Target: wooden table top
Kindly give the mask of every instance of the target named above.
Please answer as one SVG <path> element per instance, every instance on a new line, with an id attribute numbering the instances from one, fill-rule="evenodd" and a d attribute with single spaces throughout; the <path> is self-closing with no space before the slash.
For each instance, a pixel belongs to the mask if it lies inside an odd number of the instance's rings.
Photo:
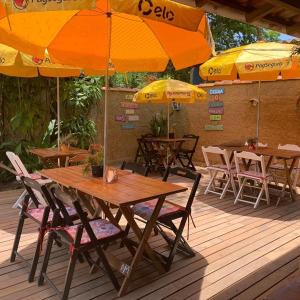
<path id="1" fill-rule="evenodd" d="M 231 151 L 240 151 L 238 152 L 245 151 L 255 153 L 255 154 L 260 155 L 271 156 L 280 159 L 289 159 L 300 158 L 300 151 L 285 150 L 281 149 L 266 147 L 259 147 L 255 149 L 250 149 L 246 146 L 239 147 L 239 146 L 222 146 L 220 147 Z"/>
<path id="2" fill-rule="evenodd" d="M 154 137 L 152 138 L 145 138 L 145 139 L 153 142 L 170 143 L 186 141 L 192 140 L 188 138 L 170 138 L 158 137 Z"/>
<path id="3" fill-rule="evenodd" d="M 58 150 L 58 148 L 38 148 L 30 149 L 29 152 L 43 159 L 47 159 L 63 157 L 72 156 L 79 154 L 85 154 L 89 153 L 88 150 L 73 147 L 69 147 L 71 148 L 67 150 Z"/>
<path id="4" fill-rule="evenodd" d="M 188 189 L 181 186 L 151 178 L 131 173 L 127 171 L 118 170 L 118 181 L 111 184 L 104 183 L 103 178 L 96 178 L 89 175 L 84 176 L 82 171 L 83 167 L 81 166 L 72 166 L 63 168 L 47 169 L 40 171 L 41 175 L 50 179 L 66 187 L 70 187 L 99 199 L 106 201 L 117 206 L 127 205 L 131 205 L 148 200 L 157 198 L 161 196 L 174 194 L 185 191 Z"/>

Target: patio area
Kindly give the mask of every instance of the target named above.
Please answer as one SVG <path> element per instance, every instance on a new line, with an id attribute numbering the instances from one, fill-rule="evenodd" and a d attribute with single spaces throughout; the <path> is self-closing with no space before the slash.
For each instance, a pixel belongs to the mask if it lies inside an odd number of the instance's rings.
<path id="1" fill-rule="evenodd" d="M 201 184 L 194 202 L 192 215 L 197 228 L 190 224 L 189 243 L 196 253 L 196 257 L 188 258 L 177 255 L 170 271 L 163 275 L 159 275 L 147 262 L 143 261 L 136 272 L 128 294 L 121 299 L 218 299 L 274 299 L 269 296 L 281 286 L 287 283 L 297 271 L 299 265 L 300 217 L 300 204 L 298 200 L 293 203 L 284 199 L 276 209 L 273 201 L 269 207 L 262 203 L 255 211 L 251 205 L 241 204 L 233 205 L 233 196 L 228 196 L 221 200 L 215 195 L 202 195 L 208 180 L 207 174 L 201 178 Z M 0 234 L 1 238 L 0 257 L 0 299 L 57 299 L 54 290 L 47 284 L 41 287 L 37 286 L 36 282 L 30 284 L 27 280 L 28 273 L 23 263 L 18 260 L 14 263 L 10 263 L 9 259 L 18 219 L 18 210 L 11 208 L 21 190 L 0 192 L 1 221 Z M 108 278 L 100 271 L 90 276 L 88 265 L 78 263 L 76 267 L 69 298 L 74 299 L 112 299 L 117 298 L 117 294 Z M 62 287 L 68 260 L 68 249 L 55 246 L 49 265 L 49 275 L 58 287 Z M 35 222 L 28 221 L 21 238 L 20 252 L 27 258 L 32 259 L 37 233 Z M 153 248 L 161 252 L 166 250 L 164 242 L 159 235 L 151 237 L 150 243 Z M 125 248 L 119 248 L 119 244 L 114 244 L 109 247 L 118 258 L 129 259 L 129 255 Z M 182 193 L 177 196 L 171 196 L 172 200 L 182 204 L 186 196 Z M 175 183 L 186 185 L 182 180 Z M 187 237 L 187 228 L 183 235 Z M 124 219 L 120 224 L 125 225 Z"/>

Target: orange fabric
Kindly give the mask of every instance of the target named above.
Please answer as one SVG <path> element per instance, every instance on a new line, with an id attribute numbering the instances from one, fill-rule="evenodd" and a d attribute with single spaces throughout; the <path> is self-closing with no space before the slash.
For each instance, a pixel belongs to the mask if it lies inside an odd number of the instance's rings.
<path id="1" fill-rule="evenodd" d="M 22 51 L 42 58 L 47 47 L 52 62 L 92 69 L 103 69 L 107 66 L 109 30 L 111 29 L 111 43 L 110 52 L 111 62 L 116 71 L 124 72 L 129 71 L 164 71 L 169 60 L 171 59 L 177 69 L 201 63 L 209 58 L 211 53 L 210 47 L 204 36 L 206 32 L 205 22 L 201 22 L 197 32 L 193 32 L 161 22 L 113 11 L 111 19 L 106 16 L 107 9 L 106 5 L 107 1 L 97 0 L 97 8 L 93 10 L 71 11 L 57 11 L 26 13 L 10 15 L 9 20 L 5 17 L 5 12 L 0 1 L 0 42 L 9 45 Z"/>

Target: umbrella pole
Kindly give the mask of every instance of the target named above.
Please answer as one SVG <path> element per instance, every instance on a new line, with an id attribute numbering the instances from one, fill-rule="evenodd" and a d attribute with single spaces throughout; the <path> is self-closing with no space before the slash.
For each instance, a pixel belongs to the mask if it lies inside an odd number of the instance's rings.
<path id="1" fill-rule="evenodd" d="M 108 153 L 108 149 L 107 145 L 108 141 L 108 128 L 107 124 L 108 120 L 108 110 L 107 106 L 108 102 L 109 84 L 109 73 L 110 57 L 111 37 L 111 12 L 107 12 L 108 24 L 107 22 L 108 38 L 107 61 L 106 65 L 105 80 L 105 89 L 104 110 L 104 142 L 103 151 L 104 149 L 103 158 L 104 173 L 103 180 L 105 181 L 106 174 L 107 170 L 107 166 L 108 158 L 107 159 Z"/>
<path id="2" fill-rule="evenodd" d="M 58 76 L 57 79 L 57 116 L 58 128 L 57 141 L 58 153 L 60 150 L 60 136 L 61 126 L 60 113 L 60 81 Z M 60 167 L 60 157 L 58 157 L 58 167 Z"/>
<path id="3" fill-rule="evenodd" d="M 261 96 L 261 81 L 259 81 L 258 86 L 258 95 L 257 112 L 257 119 L 256 130 L 257 146 L 259 141 L 260 127 L 259 129 L 260 121 L 260 106 L 261 98 L 260 100 Z"/>

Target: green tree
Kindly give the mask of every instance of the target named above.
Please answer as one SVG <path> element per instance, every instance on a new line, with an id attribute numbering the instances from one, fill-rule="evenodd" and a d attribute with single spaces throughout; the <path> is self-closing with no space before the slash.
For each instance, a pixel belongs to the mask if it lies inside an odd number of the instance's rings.
<path id="1" fill-rule="evenodd" d="M 259 40 L 272 41 L 278 41 L 280 34 L 277 32 L 265 29 L 260 28 L 244 23 L 217 15 L 213 14 L 209 14 L 208 16 L 211 29 L 215 43 L 216 47 L 216 51 L 220 51 L 256 42 Z"/>

